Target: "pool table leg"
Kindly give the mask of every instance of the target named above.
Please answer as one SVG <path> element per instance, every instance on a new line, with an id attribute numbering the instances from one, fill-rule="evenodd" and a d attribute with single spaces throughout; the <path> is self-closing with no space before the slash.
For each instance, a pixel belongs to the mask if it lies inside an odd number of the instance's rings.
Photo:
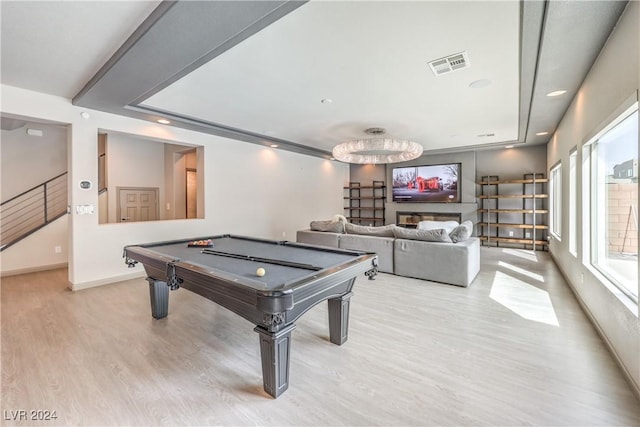
<path id="1" fill-rule="evenodd" d="M 159 281 L 149 277 L 147 280 L 149 282 L 151 309 L 153 318 L 158 319 L 165 318 L 168 314 L 168 310 L 169 288 L 166 282 L 162 281 Z"/>
<path id="2" fill-rule="evenodd" d="M 335 344 L 341 345 L 348 340 L 348 323 L 349 317 L 350 299 L 353 293 L 349 292 L 337 298 L 328 300 L 329 321 L 330 341 Z"/>
<path id="3" fill-rule="evenodd" d="M 290 352 L 291 344 L 291 333 L 296 326 L 292 324 L 276 332 L 271 332 L 260 326 L 256 326 L 254 329 L 259 335 L 263 377 L 263 385 L 265 392 L 276 398 L 288 389 L 289 381 Z"/>

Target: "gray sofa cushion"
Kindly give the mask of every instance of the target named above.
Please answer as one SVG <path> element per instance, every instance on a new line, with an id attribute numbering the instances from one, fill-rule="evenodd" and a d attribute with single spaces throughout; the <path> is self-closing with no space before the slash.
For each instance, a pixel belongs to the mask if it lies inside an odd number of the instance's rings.
<path id="1" fill-rule="evenodd" d="M 394 262 L 395 274 L 410 277 L 467 287 L 473 281 L 480 269 L 480 242 L 478 238 L 472 237 L 465 241 L 457 243 L 445 243 L 400 239 L 396 239 L 394 243 Z"/>
<path id="2" fill-rule="evenodd" d="M 373 252 L 378 255 L 379 271 L 387 273 L 394 273 L 394 237 L 380 237 L 364 235 L 350 234 L 341 234 L 339 240 L 339 248 L 346 249 Z"/>
<path id="3" fill-rule="evenodd" d="M 312 221 L 310 224 L 310 229 L 313 231 L 327 232 L 344 233 L 344 223 L 340 221 L 334 221 L 329 220 L 325 221 Z"/>
<path id="4" fill-rule="evenodd" d="M 340 233 L 324 232 L 308 230 L 299 230 L 297 232 L 296 241 L 300 243 L 304 243 L 322 246 L 337 248 L 339 247 L 339 240 L 340 236 L 345 235 Z"/>
<path id="5" fill-rule="evenodd" d="M 348 234 L 353 234 L 373 236 L 384 237 L 394 237 L 393 229 L 396 228 L 394 224 L 384 226 L 376 227 L 363 226 L 349 223 L 345 224 L 345 232 Z"/>
<path id="6" fill-rule="evenodd" d="M 454 243 L 461 242 L 467 240 L 471 235 L 473 231 L 473 224 L 470 220 L 466 220 L 461 223 L 458 227 L 454 228 L 454 230 L 450 232 L 449 236 Z"/>
<path id="7" fill-rule="evenodd" d="M 451 244 L 452 240 L 447 233 L 446 229 L 421 230 L 417 229 L 409 229 L 401 227 L 396 226 L 394 229 L 394 235 L 396 238 L 403 239 L 427 241 L 438 242 L 447 242 Z"/>

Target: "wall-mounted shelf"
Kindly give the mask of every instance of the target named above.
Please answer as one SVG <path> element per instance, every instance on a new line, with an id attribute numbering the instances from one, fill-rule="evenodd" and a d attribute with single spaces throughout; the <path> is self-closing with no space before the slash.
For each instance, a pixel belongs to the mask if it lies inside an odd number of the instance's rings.
<path id="1" fill-rule="evenodd" d="M 483 180 L 478 183 L 480 185 L 485 185 L 508 184 L 533 184 L 534 182 L 533 177 L 528 179 L 524 179 L 504 180 L 491 180 L 487 181 Z M 536 178 L 534 183 L 548 183 L 548 179 L 544 178 Z M 541 173 L 537 175 L 542 175 Z"/>
<path id="2" fill-rule="evenodd" d="M 488 236 L 480 236 L 480 240 L 487 242 L 489 241 L 501 243 L 512 243 L 519 244 L 532 245 L 533 243 L 531 239 L 511 238 L 493 237 L 489 238 Z M 536 240 L 535 243 L 537 245 L 545 245 L 548 243 L 544 240 Z"/>
<path id="3" fill-rule="evenodd" d="M 512 228 L 525 229 L 534 229 L 547 230 L 549 226 L 539 224 L 535 225 L 531 224 L 524 224 L 502 223 L 493 223 L 479 222 L 478 224 L 479 226 L 498 227 Z"/>
<path id="4" fill-rule="evenodd" d="M 543 209 L 535 209 L 537 210 L 529 209 L 479 209 L 478 212 L 483 213 L 489 212 L 500 213 L 520 213 L 533 214 L 534 212 L 538 214 L 547 214 L 549 210 Z"/>
<path id="5" fill-rule="evenodd" d="M 548 210 L 544 205 L 549 197 L 546 191 L 547 178 L 541 173 L 524 174 L 523 179 L 500 180 L 498 176 L 483 176 L 478 183 L 481 187 L 481 193 L 478 197 L 481 207 L 478 211 L 482 220 L 477 223 L 480 240 L 487 246 L 498 246 L 502 244 L 517 245 L 524 245 L 534 250 L 547 248 L 547 239 L 548 225 L 546 225 Z"/>
<path id="6" fill-rule="evenodd" d="M 479 198 L 482 199 L 495 199 L 504 198 L 520 199 L 543 198 L 548 198 L 548 194 L 518 194 L 502 195 L 499 194 L 495 195 L 480 195 Z M 492 184 L 485 184 L 488 185 L 494 185 Z"/>
<path id="7" fill-rule="evenodd" d="M 352 223 L 364 225 L 384 225 L 385 221 L 385 213 L 386 187 L 384 181 L 377 181 L 373 180 L 372 185 L 362 185 L 358 182 L 350 182 L 348 186 L 342 188 L 348 193 L 343 199 L 348 200 L 348 206 L 344 207 L 347 219 Z"/>

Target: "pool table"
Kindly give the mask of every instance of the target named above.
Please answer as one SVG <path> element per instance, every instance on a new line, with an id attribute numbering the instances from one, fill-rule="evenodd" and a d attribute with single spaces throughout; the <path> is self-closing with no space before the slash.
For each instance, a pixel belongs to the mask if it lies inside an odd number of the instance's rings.
<path id="1" fill-rule="evenodd" d="M 138 262 L 144 266 L 149 284 L 152 316 L 157 320 L 168 316 L 169 290 L 184 288 L 204 297 L 228 309 L 253 323 L 259 336 L 264 389 L 267 393 L 276 398 L 288 388 L 291 335 L 297 319 L 308 310 L 324 300 L 328 300 L 330 342 L 340 345 L 347 341 L 349 306 L 353 285 L 357 276 L 363 273 L 373 280 L 377 272 L 377 255 L 373 253 L 336 249 L 290 242 L 247 237 L 227 234 L 215 236 L 127 246 L 124 249 L 125 262 L 132 268 Z M 209 246 L 191 246 L 195 241 L 205 241 Z M 263 276 L 258 275 L 260 267 L 266 271 Z"/>

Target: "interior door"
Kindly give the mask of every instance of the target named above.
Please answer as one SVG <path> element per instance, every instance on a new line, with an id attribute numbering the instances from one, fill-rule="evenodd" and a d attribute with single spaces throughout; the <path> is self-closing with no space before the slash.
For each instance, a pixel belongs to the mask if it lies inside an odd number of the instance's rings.
<path id="1" fill-rule="evenodd" d="M 150 221 L 157 220 L 159 216 L 158 195 L 158 188 L 118 188 L 118 222 Z"/>

